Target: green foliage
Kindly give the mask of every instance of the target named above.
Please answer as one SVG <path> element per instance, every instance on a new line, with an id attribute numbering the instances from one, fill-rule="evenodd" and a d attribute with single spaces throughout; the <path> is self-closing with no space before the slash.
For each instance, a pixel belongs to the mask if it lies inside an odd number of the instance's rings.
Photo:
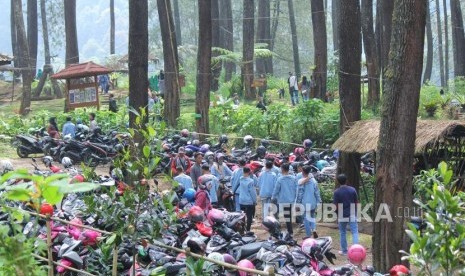
<path id="1" fill-rule="evenodd" d="M 293 133 L 293 142 L 299 142 L 303 141 L 306 137 L 313 137 L 316 141 L 322 141 L 316 137 L 322 136 L 320 135 L 318 126 L 323 112 L 324 105 L 322 101 L 318 99 L 309 99 L 311 100 L 298 104 L 296 108 L 292 110 L 292 118 L 290 126 L 294 129 L 300 130 L 296 133 Z"/>
<path id="2" fill-rule="evenodd" d="M 99 187 L 98 185 L 90 183 L 80 183 L 80 185 L 69 185 L 69 176 L 66 174 L 57 174 L 46 177 L 39 175 L 35 175 L 29 174 L 25 168 L 4 174 L 0 179 L 0 191 L 4 190 L 5 192 L 1 195 L 9 200 L 18 201 L 27 201 L 31 203 L 37 212 L 39 212 L 42 202 L 45 201 L 50 204 L 54 205 L 58 203 L 63 199 L 64 195 L 70 193 L 85 192 L 93 190 Z M 12 186 L 8 186 L 6 181 L 10 179 L 20 179 L 29 180 L 29 183 L 23 183 Z"/>
<path id="3" fill-rule="evenodd" d="M 427 172 L 423 172 L 420 176 L 416 178 L 415 185 L 417 189 L 416 195 L 420 197 L 414 202 L 421 207 L 423 211 L 423 216 L 426 221 L 426 228 L 422 233 L 411 224 L 406 232 L 413 242 L 410 248 L 410 253 L 402 252 L 407 255 L 403 257 L 419 268 L 421 275 L 463 275 L 465 272 L 465 218 L 465 193 L 461 191 L 454 194 L 449 190 L 453 185 L 452 176 L 452 172 L 444 162 L 440 162 L 437 170 L 431 170 Z"/>

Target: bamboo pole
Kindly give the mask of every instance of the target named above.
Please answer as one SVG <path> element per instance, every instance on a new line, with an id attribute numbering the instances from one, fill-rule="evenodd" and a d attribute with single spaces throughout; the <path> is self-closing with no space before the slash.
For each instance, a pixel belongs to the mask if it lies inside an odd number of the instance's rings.
<path id="1" fill-rule="evenodd" d="M 64 265 L 57 262 L 53 261 L 53 264 L 63 267 L 71 271 L 78 272 L 78 273 L 90 276 L 97 276 L 88 272 Z M 44 261 L 48 261 L 48 259 L 40 256 L 36 254 L 32 253 L 32 256 L 40 260 Z"/>
<path id="2" fill-rule="evenodd" d="M 54 272 L 53 259 L 52 250 L 51 231 L 50 218 L 48 214 L 46 217 L 47 241 L 47 250 L 48 264 L 49 268 L 48 273 L 49 276 L 54 276 Z"/>

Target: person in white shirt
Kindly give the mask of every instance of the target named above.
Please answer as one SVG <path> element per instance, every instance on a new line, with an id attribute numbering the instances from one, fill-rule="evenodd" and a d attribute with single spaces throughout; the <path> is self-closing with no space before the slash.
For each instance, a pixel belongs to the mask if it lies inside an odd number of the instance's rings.
<path id="1" fill-rule="evenodd" d="M 298 84 L 297 77 L 291 72 L 289 72 L 289 77 L 288 81 L 289 87 L 289 91 L 291 98 L 292 105 L 295 106 L 295 104 L 299 104 L 298 89 Z"/>

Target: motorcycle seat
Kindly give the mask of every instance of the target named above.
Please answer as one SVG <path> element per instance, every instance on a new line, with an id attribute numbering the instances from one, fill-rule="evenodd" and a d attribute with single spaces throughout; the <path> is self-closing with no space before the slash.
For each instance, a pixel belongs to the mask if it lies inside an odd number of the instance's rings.
<path id="1" fill-rule="evenodd" d="M 258 252 L 261 248 L 263 244 L 263 242 L 254 242 L 256 243 L 252 243 L 241 246 L 238 250 L 235 259 L 237 260 L 241 260 L 250 256 Z"/>
<path id="2" fill-rule="evenodd" d="M 253 236 L 244 236 L 246 237 L 242 237 L 242 242 L 244 242 L 244 244 L 249 244 L 255 241 L 256 241 L 257 238 Z"/>

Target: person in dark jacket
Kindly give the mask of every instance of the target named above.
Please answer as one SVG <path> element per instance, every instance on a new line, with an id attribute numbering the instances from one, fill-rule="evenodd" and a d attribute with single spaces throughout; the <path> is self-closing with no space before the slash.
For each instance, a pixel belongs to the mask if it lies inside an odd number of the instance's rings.
<path id="1" fill-rule="evenodd" d="M 115 101 L 114 96 L 111 92 L 109 95 L 109 111 L 116 113 L 118 112 L 118 108 L 116 100 Z"/>

